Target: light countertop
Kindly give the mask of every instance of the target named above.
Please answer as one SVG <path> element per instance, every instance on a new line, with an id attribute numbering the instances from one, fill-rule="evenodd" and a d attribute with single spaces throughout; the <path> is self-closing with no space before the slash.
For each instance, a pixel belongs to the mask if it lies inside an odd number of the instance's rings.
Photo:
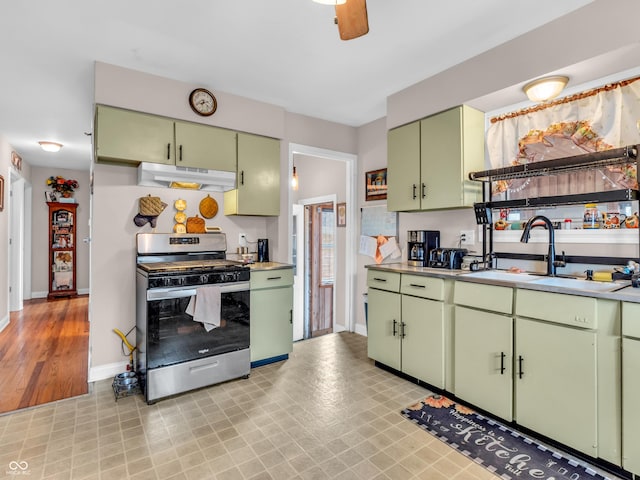
<path id="1" fill-rule="evenodd" d="M 640 303 L 640 288 L 634 288 L 630 286 L 630 281 L 620 280 L 613 282 L 603 282 L 591 281 L 587 282 L 583 279 L 576 279 L 576 287 L 570 286 L 571 282 L 563 282 L 561 278 L 555 283 L 552 278 L 541 275 L 513 274 L 503 270 L 493 270 L 487 271 L 484 277 L 465 270 L 453 270 L 410 266 L 405 263 L 367 265 L 366 268 L 376 270 L 408 274 L 414 274 L 438 278 L 452 279 L 458 281 L 462 281 L 517 288 L 607 299 Z M 540 280 L 548 283 L 539 283 Z"/>

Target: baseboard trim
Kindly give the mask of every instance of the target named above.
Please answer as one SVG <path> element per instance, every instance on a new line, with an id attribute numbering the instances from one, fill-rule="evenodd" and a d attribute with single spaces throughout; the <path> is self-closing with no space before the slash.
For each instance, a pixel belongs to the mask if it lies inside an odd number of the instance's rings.
<path id="1" fill-rule="evenodd" d="M 4 318 L 0 319 L 0 332 L 2 332 L 9 324 L 9 316 L 5 316 Z"/>
<path id="2" fill-rule="evenodd" d="M 365 325 L 358 323 L 355 326 L 355 333 L 359 334 L 363 336 L 368 336 L 367 333 L 367 329 L 366 325 Z"/>
<path id="3" fill-rule="evenodd" d="M 32 299 L 37 298 L 46 298 L 48 295 L 48 291 L 40 291 L 36 292 L 32 292 L 31 297 Z M 77 295 L 87 295 L 91 292 L 89 288 L 84 288 L 86 289 L 78 289 L 77 293 L 79 294 Z"/>
<path id="4" fill-rule="evenodd" d="M 115 377 L 118 374 L 127 371 L 128 361 L 124 361 L 120 362 L 112 363 L 89 368 L 89 377 L 88 381 L 93 382 L 106 379 Z"/>

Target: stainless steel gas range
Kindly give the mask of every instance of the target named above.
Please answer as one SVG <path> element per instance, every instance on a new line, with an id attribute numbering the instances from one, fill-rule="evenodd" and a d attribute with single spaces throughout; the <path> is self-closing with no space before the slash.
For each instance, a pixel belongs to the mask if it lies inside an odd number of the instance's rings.
<path id="1" fill-rule="evenodd" d="M 146 234 L 137 234 L 136 316 L 137 336 L 136 368 L 147 402 L 152 403 L 159 399 L 198 388 L 250 375 L 250 322 L 249 267 L 239 262 L 226 260 L 226 237 L 224 233 L 190 234 Z"/>

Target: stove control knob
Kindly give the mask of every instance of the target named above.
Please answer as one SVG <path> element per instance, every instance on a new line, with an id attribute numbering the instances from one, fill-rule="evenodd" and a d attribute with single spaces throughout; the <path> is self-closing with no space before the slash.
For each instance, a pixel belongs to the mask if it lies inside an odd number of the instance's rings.
<path id="1" fill-rule="evenodd" d="M 162 279 L 162 282 L 163 286 L 170 286 L 172 285 L 172 281 L 171 277 L 166 277 Z"/>
<path id="2" fill-rule="evenodd" d="M 204 275 L 200 275 L 200 283 L 203 284 L 207 284 L 209 280 L 209 275 L 203 274 Z"/>

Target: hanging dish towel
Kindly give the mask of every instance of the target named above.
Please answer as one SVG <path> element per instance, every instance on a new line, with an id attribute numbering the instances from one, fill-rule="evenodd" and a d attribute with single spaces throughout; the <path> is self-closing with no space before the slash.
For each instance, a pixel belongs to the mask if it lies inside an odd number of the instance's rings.
<path id="1" fill-rule="evenodd" d="M 193 316 L 193 320 L 203 323 L 206 330 L 208 332 L 220 326 L 221 296 L 221 292 L 220 287 L 213 285 L 198 287 L 196 291 L 196 295 L 191 297 L 186 309 L 185 313 Z"/>

